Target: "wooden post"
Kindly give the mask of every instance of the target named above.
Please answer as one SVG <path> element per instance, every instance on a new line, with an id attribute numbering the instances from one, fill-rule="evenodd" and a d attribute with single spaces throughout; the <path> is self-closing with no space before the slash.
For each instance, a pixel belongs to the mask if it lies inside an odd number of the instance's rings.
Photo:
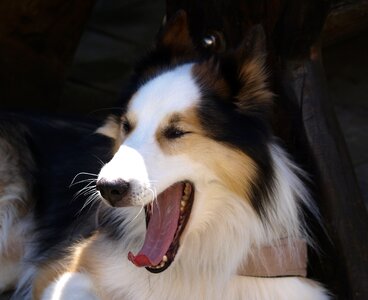
<path id="1" fill-rule="evenodd" d="M 0 107 L 5 108 L 53 108 L 57 106 L 67 66 L 71 61 L 85 23 L 89 16 L 95 0 L 1 0 L 0 5 Z"/>
<path id="2" fill-rule="evenodd" d="M 273 71 L 273 80 L 275 91 L 279 96 L 276 100 L 275 131 L 285 142 L 287 146 L 301 164 L 310 172 L 313 179 L 312 188 L 315 199 L 320 208 L 327 235 L 317 224 L 313 227 L 322 251 L 320 258 L 311 253 L 311 265 L 309 274 L 325 283 L 329 290 L 340 299 L 368 299 L 368 242 L 366 237 L 368 230 L 368 218 L 365 206 L 361 198 L 343 138 L 336 120 L 332 106 L 329 102 L 318 41 L 329 9 L 329 1 L 313 0 L 263 0 L 257 1 L 247 0 L 221 1 L 201 0 L 167 0 L 167 15 L 168 19 L 177 9 L 185 9 L 188 13 L 190 30 L 197 47 L 205 52 L 209 51 L 201 44 L 204 36 L 215 32 L 218 36 L 222 36 L 225 47 L 230 48 L 238 45 L 247 29 L 253 24 L 263 23 L 269 44 L 269 62 Z M 340 7 L 335 0 L 333 8 Z M 222 47 L 216 48 L 212 51 L 221 51 Z M 326 28 L 334 28 L 327 24 Z"/>
<path id="3" fill-rule="evenodd" d="M 340 0 L 339 1 L 335 1 L 327 18 L 322 37 L 323 45 L 324 46 L 330 45 L 336 42 L 343 40 L 352 36 L 363 32 L 368 29 L 368 0 L 356 0 L 352 1 Z"/>
<path id="4" fill-rule="evenodd" d="M 315 256 L 312 262 L 312 273 L 326 282 L 339 299 L 367 299 L 368 293 L 368 245 L 366 237 L 368 230 L 368 218 L 365 207 L 358 189 L 357 184 L 345 143 L 339 128 L 331 103 L 329 102 L 319 48 L 315 47 L 311 51 L 309 59 L 290 61 L 286 62 L 282 80 L 286 92 L 290 98 L 297 102 L 300 109 L 300 116 L 304 131 L 303 136 L 306 143 L 298 142 L 299 147 L 307 147 L 306 158 L 314 180 L 315 187 L 315 197 L 319 205 L 327 235 L 322 232 L 316 232 L 318 243 L 322 250 L 320 259 Z"/>

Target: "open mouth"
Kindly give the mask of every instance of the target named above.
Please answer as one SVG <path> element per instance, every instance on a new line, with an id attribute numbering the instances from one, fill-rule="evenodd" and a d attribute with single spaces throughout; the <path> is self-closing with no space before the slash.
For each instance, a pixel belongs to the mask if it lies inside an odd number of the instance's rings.
<path id="1" fill-rule="evenodd" d="M 127 258 L 138 267 L 145 267 L 149 271 L 155 273 L 161 272 L 168 268 L 173 261 L 180 245 L 180 237 L 184 230 L 190 215 L 194 197 L 194 188 L 192 184 L 188 182 L 178 182 L 159 194 L 156 200 L 145 207 L 146 213 L 147 230 L 143 246 L 137 255 L 133 255 L 130 251 Z"/>

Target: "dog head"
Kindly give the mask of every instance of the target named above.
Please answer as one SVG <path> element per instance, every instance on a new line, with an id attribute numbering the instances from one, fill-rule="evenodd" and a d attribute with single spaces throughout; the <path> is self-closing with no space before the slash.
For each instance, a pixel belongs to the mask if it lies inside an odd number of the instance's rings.
<path id="1" fill-rule="evenodd" d="M 264 34 L 260 27 L 252 28 L 241 46 L 218 57 L 204 58 L 197 56 L 190 37 L 185 14 L 181 13 L 170 21 L 161 33 L 156 49 L 139 68 L 134 78 L 134 90 L 121 115 L 108 123 L 104 129 L 116 142 L 115 156 L 102 169 L 99 175 L 97 187 L 104 199 L 113 206 L 120 207 L 134 206 L 145 207 L 148 224 L 145 242 L 142 249 L 136 256 L 130 254 L 130 260 L 139 266 L 145 266 L 155 273 L 164 270 L 174 258 L 180 244 L 185 244 L 184 237 L 207 222 L 203 215 L 215 217 L 224 203 L 221 199 L 222 195 L 242 200 L 244 207 L 250 207 L 261 216 L 266 204 L 261 196 L 273 175 L 268 144 L 271 138 L 267 120 L 273 94 L 267 88 L 265 66 Z"/>

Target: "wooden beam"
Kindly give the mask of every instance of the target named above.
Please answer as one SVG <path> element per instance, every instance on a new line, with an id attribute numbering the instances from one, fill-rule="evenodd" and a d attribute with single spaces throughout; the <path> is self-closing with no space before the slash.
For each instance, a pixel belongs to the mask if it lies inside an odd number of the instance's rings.
<path id="1" fill-rule="evenodd" d="M 335 43 L 348 39 L 348 38 L 368 30 L 368 0 L 361 0 L 349 1 L 343 0 L 345 1 L 338 1 L 334 3 L 327 18 L 325 26 L 322 34 L 323 46 L 328 46 Z"/>
<path id="2" fill-rule="evenodd" d="M 368 243 L 366 237 L 368 230 L 368 215 L 358 187 L 345 142 L 336 119 L 333 107 L 329 100 L 319 47 L 312 47 L 309 58 L 301 60 L 285 61 L 281 82 L 288 99 L 298 106 L 301 126 L 294 132 L 294 138 L 298 140 L 296 145 L 302 152 L 306 151 L 305 159 L 314 180 L 314 194 L 320 209 L 324 226 L 328 234 L 323 233 L 321 227 L 315 234 L 322 251 L 320 257 L 313 256 L 311 269 L 312 275 L 321 278 L 339 299 L 367 299 L 368 293 Z M 295 137 L 298 133 L 300 137 Z"/>
<path id="3" fill-rule="evenodd" d="M 54 108 L 58 105 L 58 101 L 65 76 L 66 68 L 71 61 L 82 32 L 85 23 L 89 16 L 95 0 L 27 0 L 1 0 L 0 5 L 0 100 L 2 108 Z"/>

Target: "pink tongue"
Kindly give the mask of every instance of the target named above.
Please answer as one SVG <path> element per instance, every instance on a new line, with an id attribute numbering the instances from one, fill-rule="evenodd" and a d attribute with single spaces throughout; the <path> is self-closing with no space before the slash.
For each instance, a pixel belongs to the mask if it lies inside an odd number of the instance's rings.
<path id="1" fill-rule="evenodd" d="M 167 252 L 174 238 L 178 225 L 180 213 L 180 202 L 183 191 L 183 183 L 177 183 L 167 189 L 159 195 L 157 201 L 153 201 L 153 210 L 149 221 L 144 243 L 142 248 L 135 257 L 130 251 L 127 258 L 138 267 L 154 266 L 158 265 L 161 261 L 163 257 Z"/>

